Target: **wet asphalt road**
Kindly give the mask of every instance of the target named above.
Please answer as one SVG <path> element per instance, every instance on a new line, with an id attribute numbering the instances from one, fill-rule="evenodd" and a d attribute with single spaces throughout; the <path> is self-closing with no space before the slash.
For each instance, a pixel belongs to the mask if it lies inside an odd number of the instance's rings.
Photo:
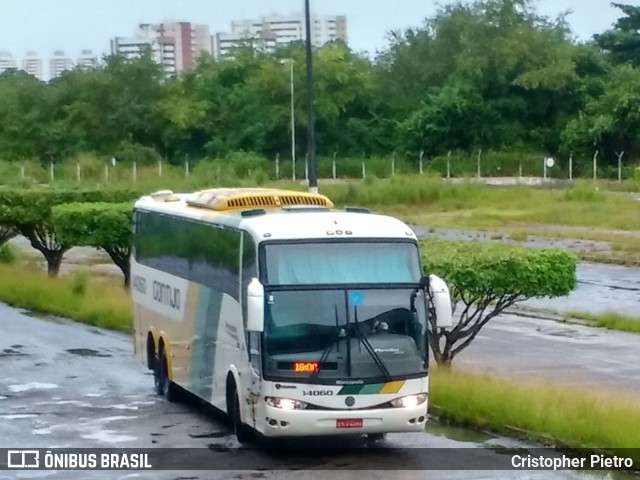
<path id="1" fill-rule="evenodd" d="M 588 263 L 578 263 L 577 272 L 578 283 L 577 288 L 566 297 L 551 299 L 530 299 L 524 305 L 566 313 L 577 311 L 596 313 L 611 311 L 630 316 L 640 316 L 640 268 L 623 266 Z"/>
<path id="2" fill-rule="evenodd" d="M 237 463 L 233 453 L 237 445 L 220 416 L 202 410 L 193 402 L 170 404 L 152 393 L 152 378 L 148 371 L 133 358 L 130 336 L 64 320 L 39 319 L 0 303 L 0 448 L 121 447 L 141 448 L 156 447 L 212 448 L 218 462 L 228 469 L 213 471 L 98 472 L 40 471 L 0 472 L 0 478 L 111 479 L 152 479 L 284 478 L 324 479 L 328 475 L 337 479 L 365 478 L 378 479 L 394 478 L 467 479 L 475 478 L 554 479 L 595 478 L 574 472 L 474 471 L 411 471 L 367 470 L 371 457 L 350 453 L 338 457 L 308 458 L 294 462 L 297 471 L 269 469 L 251 472 L 241 471 L 245 464 Z M 500 320 L 469 350 L 468 361 L 494 356 L 493 348 L 503 349 L 508 340 L 511 354 L 498 355 L 498 364 L 522 355 L 523 349 L 540 348 L 554 338 L 553 331 L 523 334 L 526 329 L 537 329 L 517 318 Z M 459 441 L 433 434 L 390 434 L 384 448 L 414 448 L 403 455 L 402 463 L 394 459 L 394 450 L 388 450 L 391 464 L 409 468 L 427 451 L 418 447 L 470 447 L 483 458 L 494 459 L 501 455 L 485 448 L 495 444 L 514 445 L 514 441 L 485 437 L 468 441 Z M 564 356 L 597 358 L 593 340 L 588 337 L 574 341 L 566 340 Z M 355 469 L 330 472 L 304 470 L 308 468 L 329 469 L 333 467 Z M 386 462 L 385 451 L 381 449 L 378 461 Z M 622 350 L 624 339 L 620 337 L 616 355 Z"/>
<path id="3" fill-rule="evenodd" d="M 498 373 L 524 380 L 533 379 L 548 380 L 566 385 L 585 386 L 597 386 L 596 392 L 611 393 L 621 393 L 640 396 L 640 335 L 635 334 L 506 314 L 493 319 L 482 329 L 471 345 L 454 360 L 456 366 L 491 373 Z"/>

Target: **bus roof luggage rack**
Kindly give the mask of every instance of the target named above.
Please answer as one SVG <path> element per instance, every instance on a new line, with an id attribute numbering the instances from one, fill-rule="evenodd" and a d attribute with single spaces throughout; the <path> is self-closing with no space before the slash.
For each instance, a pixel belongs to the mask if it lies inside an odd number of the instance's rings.
<path id="1" fill-rule="evenodd" d="M 218 211 L 227 211 L 264 208 L 277 208 L 285 206 L 302 205 L 329 207 L 334 206 L 330 199 L 323 195 L 303 192 L 264 188 L 215 188 L 196 192 L 194 198 L 187 200 L 187 205 Z"/>

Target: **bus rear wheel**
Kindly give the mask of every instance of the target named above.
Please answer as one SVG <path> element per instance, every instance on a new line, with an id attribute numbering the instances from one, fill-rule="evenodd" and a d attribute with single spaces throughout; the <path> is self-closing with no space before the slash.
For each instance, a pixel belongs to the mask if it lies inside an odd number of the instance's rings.
<path id="1" fill-rule="evenodd" d="M 154 362 L 154 386 L 157 394 L 165 397 L 168 401 L 173 402 L 177 400 L 177 389 L 174 383 L 169 379 L 168 372 L 168 364 L 165 350 L 162 347 L 159 357 Z"/>

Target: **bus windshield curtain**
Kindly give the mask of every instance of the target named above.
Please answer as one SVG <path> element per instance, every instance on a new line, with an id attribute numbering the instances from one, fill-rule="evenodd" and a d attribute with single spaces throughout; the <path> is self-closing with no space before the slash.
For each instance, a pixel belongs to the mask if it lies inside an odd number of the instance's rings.
<path id="1" fill-rule="evenodd" d="M 329 244 L 317 245 L 289 245 L 284 248 L 279 248 L 276 254 L 275 263 L 269 270 L 270 283 L 285 285 L 334 284 L 349 283 L 410 283 L 417 282 L 419 278 L 416 250 L 412 245 L 368 244 L 335 245 Z"/>

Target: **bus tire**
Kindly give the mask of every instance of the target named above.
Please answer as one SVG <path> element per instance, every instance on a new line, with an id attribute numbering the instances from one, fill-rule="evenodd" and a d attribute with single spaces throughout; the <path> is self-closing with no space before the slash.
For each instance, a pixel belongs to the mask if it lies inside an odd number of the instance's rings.
<path id="1" fill-rule="evenodd" d="M 170 402 L 175 402 L 177 399 L 177 387 L 170 379 L 168 375 L 168 364 L 164 348 L 162 348 L 158 359 L 154 363 L 154 381 L 156 393 L 165 397 Z"/>
<path id="2" fill-rule="evenodd" d="M 246 444 L 252 440 L 251 429 L 242 422 L 240 412 L 240 404 L 239 397 L 235 383 L 236 382 L 231 382 L 231 387 L 227 397 L 228 405 L 227 407 L 234 432 L 239 443 Z"/>
<path id="3" fill-rule="evenodd" d="M 163 388 L 160 369 L 159 366 L 159 360 L 158 355 L 154 353 L 153 361 L 151 361 L 153 373 L 154 381 L 154 390 L 157 395 L 163 395 Z"/>

